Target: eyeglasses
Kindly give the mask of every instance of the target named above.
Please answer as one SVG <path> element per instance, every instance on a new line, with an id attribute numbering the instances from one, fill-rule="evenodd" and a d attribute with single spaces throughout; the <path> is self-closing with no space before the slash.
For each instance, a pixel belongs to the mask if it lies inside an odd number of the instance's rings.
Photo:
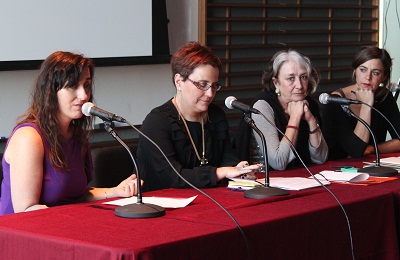
<path id="1" fill-rule="evenodd" d="M 206 91 L 211 87 L 213 92 L 218 92 L 216 91 L 220 90 L 221 86 L 219 83 L 212 83 L 212 84 L 205 81 L 201 81 L 197 82 L 192 80 L 188 78 L 186 79 L 188 80 L 199 89 L 205 91 Z"/>

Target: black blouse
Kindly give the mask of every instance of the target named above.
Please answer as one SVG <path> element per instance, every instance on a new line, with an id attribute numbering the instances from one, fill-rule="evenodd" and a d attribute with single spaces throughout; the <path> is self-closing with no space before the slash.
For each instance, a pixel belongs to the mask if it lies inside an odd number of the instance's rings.
<path id="1" fill-rule="evenodd" d="M 205 128 L 206 150 L 205 156 L 208 161 L 208 166 L 201 166 L 191 142 L 184 124 L 171 100 L 152 110 L 145 119 L 141 127 L 141 131 L 145 134 L 159 146 L 173 166 L 187 181 L 199 188 L 216 186 L 216 168 L 224 166 L 234 166 L 239 162 L 232 149 L 229 134 L 229 126 L 223 110 L 214 104 L 210 104 L 208 111 L 208 119 L 204 126 Z M 137 154 L 138 160 L 138 166 L 144 180 L 144 191 L 154 190 L 168 188 L 172 187 L 177 188 L 189 187 L 189 185 L 178 176 L 158 149 L 144 137 L 140 136 Z M 201 124 L 197 122 L 187 122 L 189 129 L 200 156 L 202 155 L 202 137 Z"/>

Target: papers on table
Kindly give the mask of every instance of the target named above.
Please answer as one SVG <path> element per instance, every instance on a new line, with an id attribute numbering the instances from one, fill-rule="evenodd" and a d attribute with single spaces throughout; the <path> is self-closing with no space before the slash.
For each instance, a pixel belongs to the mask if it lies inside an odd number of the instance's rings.
<path id="1" fill-rule="evenodd" d="M 369 174 L 360 172 L 350 172 L 334 171 L 324 170 L 326 171 L 321 171 L 320 173 L 315 175 L 315 177 L 321 180 L 326 180 L 338 182 L 359 182 L 367 180 L 369 178 Z"/>
<path id="2" fill-rule="evenodd" d="M 330 182 L 324 179 L 319 182 L 314 179 L 312 179 L 301 177 L 287 177 L 289 178 L 281 177 L 272 177 L 274 178 L 270 178 L 270 186 L 288 190 L 301 190 L 315 187 L 319 187 L 323 185 L 328 185 L 331 183 Z"/>
<path id="3" fill-rule="evenodd" d="M 154 197 L 142 197 L 143 204 L 144 203 L 154 204 L 165 208 L 181 208 L 186 206 L 190 204 L 197 196 L 192 196 L 194 197 L 186 198 L 176 198 Z M 134 196 L 133 197 L 125 198 L 112 201 L 104 202 L 104 204 L 108 204 L 122 206 L 135 203 L 137 202 L 137 198 L 138 197 Z"/>
<path id="4" fill-rule="evenodd" d="M 245 179 L 235 178 L 231 178 L 231 179 L 228 184 L 228 188 L 235 190 L 247 190 L 252 189 L 258 186 L 262 186 L 263 185 L 254 180 Z"/>
<path id="5" fill-rule="evenodd" d="M 396 169 L 398 171 L 400 171 L 400 157 L 389 157 L 385 158 L 381 158 L 380 161 L 380 165 L 383 166 L 390 167 Z M 363 163 L 369 166 L 372 165 L 375 165 L 376 162 L 375 161 L 373 162 L 365 162 Z"/>
<path id="6" fill-rule="evenodd" d="M 270 180 L 270 186 L 287 190 L 301 190 L 321 186 L 321 183 L 325 185 L 329 185 L 330 183 L 329 181 L 323 180 L 319 182 L 314 179 L 310 179 L 302 177 L 272 177 L 268 180 Z M 232 178 L 227 187 L 234 190 L 247 190 L 252 189 L 258 186 L 262 186 L 265 180 L 266 179 L 250 180 L 240 179 L 236 178 Z"/>

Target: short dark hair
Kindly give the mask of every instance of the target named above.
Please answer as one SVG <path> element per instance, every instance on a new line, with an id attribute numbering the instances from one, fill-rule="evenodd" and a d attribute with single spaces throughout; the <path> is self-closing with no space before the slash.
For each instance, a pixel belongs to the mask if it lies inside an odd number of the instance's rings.
<path id="1" fill-rule="evenodd" d="M 216 68 L 220 71 L 222 70 L 222 64 L 220 59 L 217 55 L 213 53 L 209 47 L 202 45 L 198 42 L 189 42 L 184 46 L 182 47 L 173 54 L 171 60 L 172 79 L 174 83 L 174 77 L 176 74 L 180 74 L 185 82 L 188 77 L 194 70 L 196 68 L 201 65 L 210 65 Z"/>

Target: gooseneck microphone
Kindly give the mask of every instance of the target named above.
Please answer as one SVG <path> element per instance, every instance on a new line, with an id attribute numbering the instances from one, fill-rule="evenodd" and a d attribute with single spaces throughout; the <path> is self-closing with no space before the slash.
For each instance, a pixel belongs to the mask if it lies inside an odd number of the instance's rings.
<path id="1" fill-rule="evenodd" d="M 363 102 L 358 100 L 349 99 L 340 97 L 332 96 L 326 93 L 322 93 L 319 97 L 319 102 L 322 104 L 335 103 L 344 104 L 342 105 L 357 104 L 363 104 Z"/>
<path id="2" fill-rule="evenodd" d="M 110 112 L 104 110 L 95 106 L 94 104 L 90 102 L 86 102 L 82 107 L 82 113 L 87 116 L 96 116 L 104 120 L 112 122 L 112 121 L 123 122 L 121 123 L 126 123 L 126 121 L 125 119 Z"/>
<path id="3" fill-rule="evenodd" d="M 260 111 L 249 106 L 245 104 L 238 101 L 237 100 L 235 97 L 231 96 L 230 96 L 225 99 L 225 106 L 230 109 L 236 108 L 240 110 L 245 113 L 249 113 L 260 114 Z"/>
<path id="4" fill-rule="evenodd" d="M 268 165 L 268 159 L 266 143 L 265 138 L 261 130 L 259 129 L 251 118 L 245 115 L 244 119 L 246 123 L 248 123 L 255 132 L 260 136 L 262 143 L 265 171 L 265 181 L 263 185 L 263 186 L 253 188 L 244 192 L 244 197 L 249 198 L 259 199 L 266 198 L 274 196 L 280 196 L 289 195 L 290 193 L 286 190 L 280 189 L 282 188 L 272 187 L 270 185 Z"/>
<path id="5" fill-rule="evenodd" d="M 363 119 L 356 115 L 350 110 L 348 105 L 341 105 L 342 108 L 344 112 L 348 115 L 353 117 L 360 122 L 366 127 L 369 132 L 373 142 L 375 153 L 376 158 L 374 166 L 365 167 L 358 170 L 358 172 L 362 172 L 367 173 L 371 176 L 384 177 L 389 177 L 394 176 L 398 174 L 398 172 L 396 169 L 389 167 L 381 166 L 380 163 L 380 157 L 378 147 L 375 136 L 370 126 Z"/>

